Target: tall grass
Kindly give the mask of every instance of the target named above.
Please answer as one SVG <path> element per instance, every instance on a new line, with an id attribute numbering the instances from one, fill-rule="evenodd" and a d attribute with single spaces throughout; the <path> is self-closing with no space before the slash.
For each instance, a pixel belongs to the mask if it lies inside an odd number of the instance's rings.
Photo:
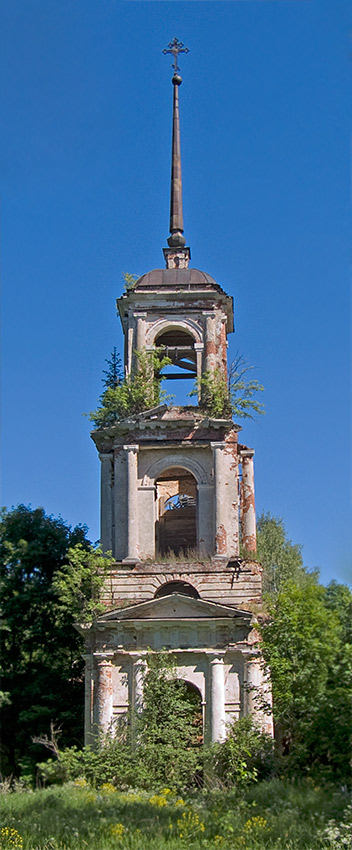
<path id="1" fill-rule="evenodd" d="M 99 789 L 93 789 L 81 779 L 63 786 L 34 791 L 10 792 L 0 794 L 0 849 L 17 848 L 21 850 L 125 850 L 180 850 L 186 848 L 213 850 L 318 850 L 352 848 L 352 838 L 346 844 L 348 800 L 343 791 L 320 788 L 309 782 L 294 784 L 286 781 L 273 780 L 253 785 L 243 793 L 229 792 L 198 792 L 184 800 L 169 788 L 155 794 L 133 790 L 118 791 L 111 785 L 104 785 Z"/>

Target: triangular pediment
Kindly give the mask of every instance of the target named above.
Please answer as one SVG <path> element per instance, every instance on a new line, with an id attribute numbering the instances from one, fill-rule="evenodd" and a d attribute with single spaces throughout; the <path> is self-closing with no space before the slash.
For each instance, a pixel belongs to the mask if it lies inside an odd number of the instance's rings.
<path id="1" fill-rule="evenodd" d="M 200 599 L 191 598 L 183 594 L 173 593 L 168 596 L 133 605 L 123 608 L 118 608 L 103 614 L 98 618 L 97 622 L 129 620 L 151 620 L 190 619 L 194 620 L 211 619 L 240 619 L 250 620 L 252 616 L 250 612 Z"/>

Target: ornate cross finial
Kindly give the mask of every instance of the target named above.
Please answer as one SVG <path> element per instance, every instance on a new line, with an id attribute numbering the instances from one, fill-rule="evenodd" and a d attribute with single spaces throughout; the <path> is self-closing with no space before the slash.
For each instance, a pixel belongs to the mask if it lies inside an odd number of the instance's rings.
<path id="1" fill-rule="evenodd" d="M 179 42 L 177 38 L 175 37 L 172 42 L 169 43 L 168 47 L 163 50 L 163 54 L 167 54 L 169 53 L 173 55 L 174 59 L 173 65 L 175 75 L 180 70 L 177 64 L 177 58 L 179 53 L 188 53 L 190 48 L 184 47 L 183 42 Z"/>

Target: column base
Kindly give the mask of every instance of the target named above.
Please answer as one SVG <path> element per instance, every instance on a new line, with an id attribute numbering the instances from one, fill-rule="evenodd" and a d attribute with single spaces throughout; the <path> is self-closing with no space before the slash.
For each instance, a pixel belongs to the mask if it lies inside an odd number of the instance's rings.
<path id="1" fill-rule="evenodd" d="M 126 564 L 132 566 L 142 563 L 138 557 L 127 557 L 123 559 L 122 559 L 121 563 L 124 564 Z"/>

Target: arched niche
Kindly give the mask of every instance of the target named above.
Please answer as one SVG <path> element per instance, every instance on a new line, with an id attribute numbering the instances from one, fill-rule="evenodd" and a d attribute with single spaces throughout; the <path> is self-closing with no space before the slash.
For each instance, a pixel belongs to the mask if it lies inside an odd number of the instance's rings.
<path id="1" fill-rule="evenodd" d="M 162 584 L 157 590 L 155 594 L 155 598 L 161 598 L 169 595 L 173 593 L 183 594 L 184 595 L 193 598 L 199 598 L 199 594 L 195 587 L 189 583 L 184 581 L 176 580 Z"/>

